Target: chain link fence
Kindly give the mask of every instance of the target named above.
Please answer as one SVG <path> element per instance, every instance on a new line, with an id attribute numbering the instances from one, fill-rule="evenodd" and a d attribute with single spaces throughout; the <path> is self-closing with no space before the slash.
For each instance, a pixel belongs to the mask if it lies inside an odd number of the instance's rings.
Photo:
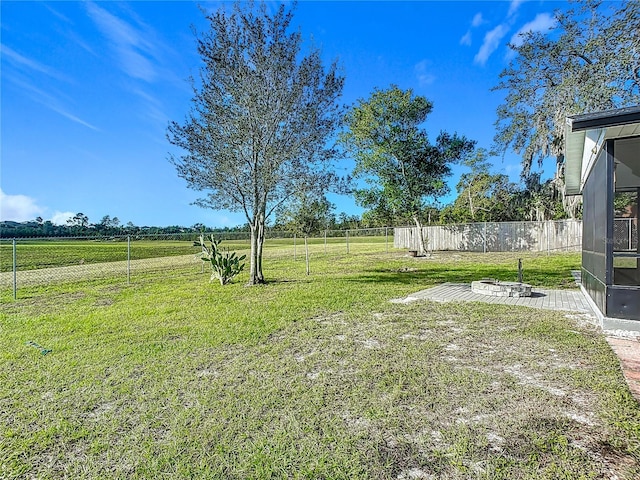
<path id="1" fill-rule="evenodd" d="M 102 279 L 115 282 L 130 283 L 139 278 L 167 273 L 173 275 L 183 273 L 205 273 L 205 266 L 198 255 L 202 250 L 193 243 L 199 239 L 200 233 L 192 232 L 178 234 L 113 236 L 107 237 L 57 237 L 12 239 L 0 238 L 0 286 L 3 298 L 17 298 L 19 288 L 31 286 L 42 286 Z M 388 253 L 393 247 L 393 228 L 383 227 L 374 229 L 330 230 L 307 239 L 307 247 L 312 256 L 351 253 Z M 305 260 L 305 240 L 298 235 L 288 232 L 266 231 L 263 256 Z M 206 232 L 207 237 L 210 233 L 222 241 L 221 247 L 247 255 L 250 250 L 250 232 Z"/>

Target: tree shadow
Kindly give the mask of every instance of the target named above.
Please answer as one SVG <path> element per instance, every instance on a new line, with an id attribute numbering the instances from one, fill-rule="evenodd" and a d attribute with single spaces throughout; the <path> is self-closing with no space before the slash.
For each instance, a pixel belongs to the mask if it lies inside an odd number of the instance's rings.
<path id="1" fill-rule="evenodd" d="M 502 280 L 515 280 L 518 272 L 509 267 L 491 266 L 480 270 L 468 267 L 435 266 L 432 269 L 408 272 L 401 272 L 388 269 L 378 269 L 366 270 L 362 272 L 356 277 L 349 278 L 350 281 L 365 282 L 390 283 L 391 284 L 409 284 L 420 283 L 437 284 L 450 282 L 453 283 L 466 283 L 483 278 L 496 278 Z"/>
<path id="2" fill-rule="evenodd" d="M 379 268 L 361 271 L 358 276 L 349 277 L 346 281 L 360 283 L 375 283 L 383 285 L 406 285 L 429 286 L 447 283 L 468 283 L 485 278 L 493 278 L 503 281 L 518 281 L 518 275 L 517 266 L 501 265 L 467 265 L 463 266 L 437 265 L 433 264 L 423 270 L 402 272 L 398 270 Z M 525 272 L 523 282 L 536 286 L 545 285 L 549 288 L 560 288 L 575 287 L 575 282 L 569 271 L 554 269 L 537 269 L 530 267 Z"/>
<path id="3" fill-rule="evenodd" d="M 489 222 L 481 223 L 445 225 L 440 228 L 452 235 L 456 249 L 460 251 L 483 252 L 502 252 L 533 251 L 540 250 L 539 236 L 534 235 L 534 227 L 526 222 L 504 222 L 498 223 Z"/>

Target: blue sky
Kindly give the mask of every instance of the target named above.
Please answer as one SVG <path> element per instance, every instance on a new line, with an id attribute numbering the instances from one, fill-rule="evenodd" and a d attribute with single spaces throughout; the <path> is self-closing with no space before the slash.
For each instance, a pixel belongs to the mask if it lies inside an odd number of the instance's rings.
<path id="1" fill-rule="evenodd" d="M 187 1 L 81 2 L 1 1 L 1 112 L 0 219 L 26 222 L 38 216 L 59 224 L 80 211 L 96 224 L 106 214 L 142 226 L 192 225 L 198 222 L 213 227 L 238 225 L 247 221 L 241 213 L 211 211 L 190 205 L 200 194 L 188 188 L 167 159 L 169 152 L 179 153 L 164 138 L 169 120 L 181 121 L 189 108 L 191 93 L 188 77 L 197 73 L 200 65 L 191 26 L 202 32 L 208 26 L 196 3 Z M 553 24 L 553 10 L 567 7 L 566 2 L 510 1 L 317 2 L 299 1 L 293 23 L 300 28 L 306 43 L 320 46 L 327 63 L 337 58 L 346 80 L 342 102 L 348 105 L 369 95 L 375 87 L 385 88 L 394 83 L 432 100 L 435 108 L 424 125 L 433 140 L 440 130 L 455 131 L 477 141 L 479 147 L 490 148 L 494 132 L 495 111 L 505 92 L 490 92 L 512 55 L 507 45 L 523 30 L 546 30 Z M 493 158 L 494 169 L 518 180 L 520 160 L 510 152 L 503 158 Z M 338 212 L 362 213 L 350 197 L 332 197 Z M 208 10 L 231 5 L 227 2 L 200 2 Z M 348 173 L 353 164 L 347 160 L 338 165 L 341 172 Z"/>

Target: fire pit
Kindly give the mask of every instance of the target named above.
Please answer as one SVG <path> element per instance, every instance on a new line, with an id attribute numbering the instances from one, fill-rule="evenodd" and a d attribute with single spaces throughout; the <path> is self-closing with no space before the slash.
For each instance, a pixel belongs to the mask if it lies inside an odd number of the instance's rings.
<path id="1" fill-rule="evenodd" d="M 479 281 L 473 281 L 471 285 L 472 292 L 489 296 L 506 297 L 531 297 L 531 285 L 519 282 L 511 282 L 501 281 L 494 279 L 484 279 Z"/>

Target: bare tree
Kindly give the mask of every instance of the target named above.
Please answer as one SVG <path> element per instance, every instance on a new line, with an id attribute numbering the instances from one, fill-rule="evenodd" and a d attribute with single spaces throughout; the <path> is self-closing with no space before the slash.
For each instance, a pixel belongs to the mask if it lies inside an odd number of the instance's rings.
<path id="1" fill-rule="evenodd" d="M 208 193 L 195 204 L 205 207 L 244 212 L 251 232 L 250 284 L 265 283 L 262 268 L 262 252 L 267 218 L 298 189 L 300 183 L 325 183 L 332 177 L 331 162 L 338 151 L 327 144 L 342 119 L 343 112 L 337 101 L 342 92 L 344 78 L 338 74 L 335 62 L 325 71 L 319 49 L 311 48 L 303 56 L 300 32 L 289 32 L 293 12 L 282 5 L 271 14 L 263 3 L 235 4 L 230 14 L 223 6 L 215 13 L 207 16 L 210 30 L 197 36 L 198 51 L 204 63 L 198 81 L 191 79 L 194 95 L 191 108 L 183 124 L 171 122 L 168 128 L 168 141 L 188 152 L 180 157 L 171 156 L 171 160 L 190 188 Z"/>

